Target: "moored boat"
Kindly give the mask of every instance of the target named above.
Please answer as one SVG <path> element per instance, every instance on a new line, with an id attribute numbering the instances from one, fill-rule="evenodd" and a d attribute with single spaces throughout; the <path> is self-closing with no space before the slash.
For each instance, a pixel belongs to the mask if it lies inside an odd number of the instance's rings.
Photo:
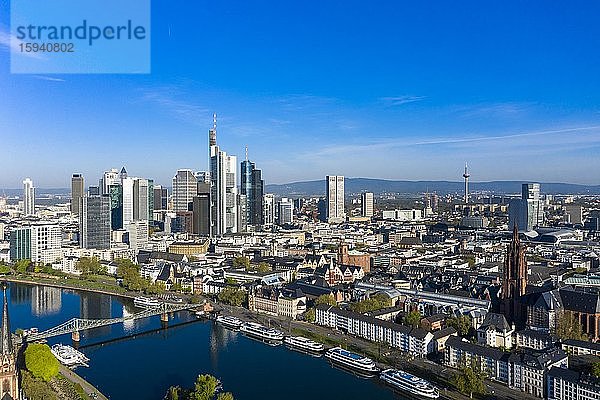
<path id="1" fill-rule="evenodd" d="M 328 350 L 324 355 L 331 361 L 350 368 L 363 372 L 370 373 L 377 373 L 379 370 L 372 359 L 346 350 L 340 347 L 336 347 Z"/>
<path id="2" fill-rule="evenodd" d="M 401 370 L 391 369 L 387 369 L 381 372 L 380 378 L 388 384 L 401 391 L 423 398 L 432 399 L 437 399 L 439 396 L 439 390 L 429 382 L 423 379 Z"/>
<path id="3" fill-rule="evenodd" d="M 158 299 L 150 297 L 142 296 L 138 296 L 134 298 L 134 304 L 136 307 L 143 308 L 154 308 L 160 306 L 161 302 Z"/>
<path id="4" fill-rule="evenodd" d="M 231 316 L 217 316 L 215 321 L 223 325 L 228 328 L 236 330 L 240 328 L 243 322 L 239 318 Z"/>
<path id="5" fill-rule="evenodd" d="M 323 344 L 308 339 L 301 336 L 289 336 L 285 338 L 284 343 L 292 347 L 308 351 L 319 352 L 324 350 Z"/>
<path id="6" fill-rule="evenodd" d="M 252 322 L 246 322 L 241 325 L 240 330 L 247 334 L 264 340 L 281 341 L 284 339 L 284 333 L 276 329 L 266 327 L 260 324 Z"/>
<path id="7" fill-rule="evenodd" d="M 66 345 L 56 344 L 51 347 L 51 352 L 57 359 L 61 363 L 68 367 L 85 366 L 87 367 L 90 360 L 84 354 L 70 346 Z"/>

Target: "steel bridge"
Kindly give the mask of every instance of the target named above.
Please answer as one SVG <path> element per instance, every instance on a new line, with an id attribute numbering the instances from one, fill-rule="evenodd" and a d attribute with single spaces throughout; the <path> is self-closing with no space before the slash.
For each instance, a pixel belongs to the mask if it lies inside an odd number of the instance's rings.
<path id="1" fill-rule="evenodd" d="M 161 315 L 161 321 L 168 321 L 168 314 L 174 312 L 195 308 L 199 305 L 193 304 L 181 304 L 163 303 L 157 307 L 147 308 L 137 313 L 127 316 L 117 318 L 103 319 L 89 319 L 73 318 L 59 325 L 39 333 L 31 334 L 27 335 L 27 341 L 30 342 L 71 333 L 73 341 L 79 342 L 80 338 L 80 331 L 91 329 L 123 322 L 127 320 L 133 320 L 150 317 L 156 315 Z"/>

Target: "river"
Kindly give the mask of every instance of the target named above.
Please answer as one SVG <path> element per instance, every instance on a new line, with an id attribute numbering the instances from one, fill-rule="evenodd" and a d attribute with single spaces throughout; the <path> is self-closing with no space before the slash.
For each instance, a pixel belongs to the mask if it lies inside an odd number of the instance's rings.
<path id="1" fill-rule="evenodd" d="M 402 399 L 377 379 L 363 379 L 333 367 L 323 358 L 315 358 L 280 346 L 272 347 L 209 321 L 200 321 L 179 326 L 175 325 L 196 319 L 193 314 L 184 311 L 176 314 L 169 322 L 170 328 L 118 341 L 98 344 L 134 333 L 154 330 L 162 327 L 159 316 L 99 328 L 81 333 L 80 348 L 91 359 L 89 368 L 80 367 L 76 371 L 111 399 L 161 400 L 170 385 L 191 387 L 198 374 L 209 373 L 222 380 L 224 390 L 232 392 L 236 399 L 278 399 L 295 400 L 318 399 Z M 48 287 L 10 283 L 8 291 L 11 329 L 36 327 L 42 331 L 75 317 L 88 318 L 104 318 L 117 317 L 137 312 L 132 301 L 115 296 Z M 70 334 L 49 339 L 49 344 L 60 343 L 71 344 Z"/>

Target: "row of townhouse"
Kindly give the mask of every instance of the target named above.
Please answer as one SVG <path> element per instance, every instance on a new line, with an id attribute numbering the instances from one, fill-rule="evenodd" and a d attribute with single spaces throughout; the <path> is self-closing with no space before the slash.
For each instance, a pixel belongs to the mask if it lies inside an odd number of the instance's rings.
<path id="1" fill-rule="evenodd" d="M 469 342 L 456 336 L 450 336 L 445 345 L 445 365 L 454 368 L 461 368 L 465 366 L 470 366 L 484 372 L 488 378 L 505 383 L 511 388 L 542 398 L 546 396 L 545 392 L 548 372 L 552 367 L 568 368 L 568 356 L 562 349 L 554 348 L 538 351 L 524 349 L 518 352 L 505 352 L 499 349 L 480 345 Z"/>
<path id="2" fill-rule="evenodd" d="M 600 400 L 600 379 L 590 375 L 567 369 L 554 367 L 548 372 L 547 387 L 547 400 Z"/>
<path id="3" fill-rule="evenodd" d="M 434 352 L 434 347 L 433 334 L 422 329 L 418 328 L 413 328 L 401 325 L 388 321 L 327 305 L 321 304 L 316 307 L 316 323 L 320 325 L 329 327 L 338 330 L 375 342 L 385 343 L 390 346 L 419 357 L 424 357 L 428 354 Z"/>

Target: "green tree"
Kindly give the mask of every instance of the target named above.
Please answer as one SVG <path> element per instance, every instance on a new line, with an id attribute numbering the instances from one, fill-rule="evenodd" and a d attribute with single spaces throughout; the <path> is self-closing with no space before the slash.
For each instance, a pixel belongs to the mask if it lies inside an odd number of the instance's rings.
<path id="1" fill-rule="evenodd" d="M 77 263 L 76 268 L 81 271 L 82 275 L 94 275 L 99 274 L 106 273 L 106 269 L 102 266 L 99 260 L 95 257 L 89 258 L 91 257 L 81 257 Z"/>
<path id="2" fill-rule="evenodd" d="M 218 384 L 218 380 L 214 376 L 207 374 L 202 374 L 197 377 L 193 392 L 190 398 L 197 400 L 211 400 L 215 395 Z"/>
<path id="3" fill-rule="evenodd" d="M 30 259 L 23 259 L 15 262 L 14 266 L 16 271 L 19 273 L 25 273 L 30 271 L 33 267 Z"/>
<path id="4" fill-rule="evenodd" d="M 600 362 L 596 362 L 592 364 L 591 370 L 591 374 L 596 377 L 599 378 L 600 378 Z"/>
<path id="5" fill-rule="evenodd" d="M 316 319 L 316 313 L 314 308 L 309 308 L 304 314 L 304 318 L 307 322 L 314 323 Z"/>
<path id="6" fill-rule="evenodd" d="M 245 269 L 250 272 L 255 271 L 260 273 L 264 273 L 272 270 L 269 264 L 265 262 L 261 262 L 258 264 L 251 264 Z"/>
<path id="7" fill-rule="evenodd" d="M 314 302 L 315 306 L 317 306 L 321 304 L 326 304 L 331 306 L 335 306 L 338 304 L 337 303 L 333 295 L 334 294 L 324 294 L 317 297 Z"/>
<path id="8" fill-rule="evenodd" d="M 177 386 L 171 386 L 168 390 L 166 398 L 168 400 L 179 400 L 179 393 L 181 392 L 181 388 Z"/>
<path id="9" fill-rule="evenodd" d="M 415 310 L 408 313 L 405 318 L 405 325 L 411 326 L 414 328 L 418 327 L 420 324 L 421 319 L 421 315 L 420 312 Z"/>
<path id="10" fill-rule="evenodd" d="M 465 367 L 459 372 L 454 375 L 451 381 L 454 386 L 462 393 L 470 396 L 470 398 L 473 398 L 473 394 L 484 394 L 486 390 L 485 386 L 484 379 L 485 378 L 483 374 L 469 367 Z"/>
<path id="11" fill-rule="evenodd" d="M 471 322 L 470 317 L 464 315 L 456 317 L 450 317 L 446 319 L 446 327 L 452 327 L 456 330 L 458 334 L 462 336 L 466 336 L 469 332 L 471 327 Z"/>
<path id="12" fill-rule="evenodd" d="M 32 374 L 28 371 L 22 369 L 21 378 L 21 386 L 27 398 L 32 399 L 53 400 L 57 400 L 58 398 L 56 394 L 47 382 L 43 381 L 42 379 L 38 379 L 34 378 Z"/>
<path id="13" fill-rule="evenodd" d="M 0 274 L 4 275 L 12 273 L 12 269 L 8 266 L 3 263 L 1 264 L 0 265 Z"/>
<path id="14" fill-rule="evenodd" d="M 244 291 L 240 289 L 233 287 L 226 287 L 218 294 L 217 299 L 222 302 L 229 305 L 236 306 L 241 306 L 246 299 L 246 295 Z"/>
<path id="15" fill-rule="evenodd" d="M 37 378 L 41 378 L 47 382 L 58 374 L 59 368 L 59 363 L 51 352 L 49 345 L 33 343 L 28 345 L 25 351 L 25 360 L 26 368 Z"/>
<path id="16" fill-rule="evenodd" d="M 582 326 L 579 320 L 572 314 L 568 312 L 562 312 L 558 317 L 556 323 L 556 334 L 560 339 L 564 340 L 568 339 L 581 340 L 586 340 L 588 339 L 587 335 L 583 332 Z"/>
<path id="17" fill-rule="evenodd" d="M 349 306 L 350 310 L 360 313 L 364 313 L 373 311 L 392 306 L 391 305 L 391 301 L 389 297 L 382 293 L 378 293 L 371 297 L 361 301 L 355 303 L 351 303 Z"/>
<path id="18" fill-rule="evenodd" d="M 239 257 L 235 257 L 233 261 L 233 267 L 236 268 L 241 268 L 248 269 L 250 265 L 250 260 L 246 257 L 241 256 Z"/>
<path id="19" fill-rule="evenodd" d="M 146 290 L 147 295 L 148 294 L 159 294 L 164 293 L 166 289 L 164 283 L 160 281 L 156 281 L 153 283 L 149 284 Z"/>
<path id="20" fill-rule="evenodd" d="M 224 393 L 219 393 L 216 399 L 219 400 L 234 400 L 234 397 L 232 393 L 230 392 L 222 392 Z"/>

